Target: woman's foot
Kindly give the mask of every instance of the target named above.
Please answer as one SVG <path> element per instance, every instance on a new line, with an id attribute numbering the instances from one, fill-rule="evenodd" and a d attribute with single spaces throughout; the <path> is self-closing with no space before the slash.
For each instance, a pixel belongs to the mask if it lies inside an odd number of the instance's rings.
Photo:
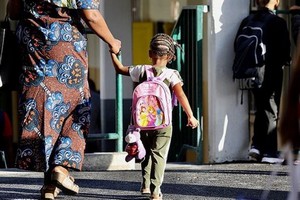
<path id="1" fill-rule="evenodd" d="M 55 185 L 49 184 L 50 185 L 45 185 L 41 188 L 40 193 L 41 191 L 41 199 L 46 200 L 54 200 L 57 195 L 58 195 L 60 191 Z"/>
<path id="2" fill-rule="evenodd" d="M 54 168 L 51 175 L 51 180 L 53 184 L 64 192 L 64 193 L 72 195 L 78 194 L 79 190 L 79 186 L 78 185 L 74 183 L 74 178 L 70 176 L 68 170 L 63 167 L 59 166 L 58 166 Z"/>

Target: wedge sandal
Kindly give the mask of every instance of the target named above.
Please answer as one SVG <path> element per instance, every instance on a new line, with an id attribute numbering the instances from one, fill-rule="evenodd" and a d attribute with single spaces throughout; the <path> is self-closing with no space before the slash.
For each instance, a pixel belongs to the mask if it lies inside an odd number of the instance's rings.
<path id="1" fill-rule="evenodd" d="M 73 195 L 78 194 L 79 190 L 79 186 L 78 185 L 74 183 L 74 178 L 65 173 L 58 169 L 54 169 L 51 175 L 51 180 L 54 185 L 60 189 L 66 194 L 68 194 Z"/>

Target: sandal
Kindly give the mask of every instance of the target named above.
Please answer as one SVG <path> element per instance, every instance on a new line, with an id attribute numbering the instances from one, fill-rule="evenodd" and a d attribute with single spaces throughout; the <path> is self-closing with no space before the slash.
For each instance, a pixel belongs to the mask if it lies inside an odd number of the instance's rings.
<path id="1" fill-rule="evenodd" d="M 52 172 L 51 176 L 51 180 L 55 185 L 57 187 L 62 190 L 65 194 L 68 194 L 73 195 L 78 194 L 79 190 L 79 186 L 78 185 L 74 183 L 74 178 L 68 174 L 64 173 L 63 171 L 58 168 L 60 167 L 55 167 L 53 171 Z"/>
<path id="2" fill-rule="evenodd" d="M 41 191 L 41 199 L 46 200 L 54 200 L 57 195 L 58 195 L 60 191 L 56 186 L 52 185 L 45 185 L 41 188 L 40 193 Z"/>

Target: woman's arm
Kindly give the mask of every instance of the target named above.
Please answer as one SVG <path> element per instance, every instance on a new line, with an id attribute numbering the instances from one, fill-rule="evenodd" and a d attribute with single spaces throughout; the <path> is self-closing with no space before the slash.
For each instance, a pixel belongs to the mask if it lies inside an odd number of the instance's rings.
<path id="1" fill-rule="evenodd" d="M 128 66 L 124 66 L 119 60 L 117 57 L 117 55 L 111 52 L 111 56 L 113 64 L 117 73 L 120 74 L 124 75 L 129 76 L 129 68 Z"/>
<path id="2" fill-rule="evenodd" d="M 104 19 L 100 12 L 101 11 L 90 9 L 83 9 L 85 10 L 81 10 L 82 17 L 86 23 L 95 33 L 95 34 L 108 44 L 110 48 L 110 52 L 111 51 L 116 54 L 120 51 L 121 47 L 121 43 L 119 40 L 115 39 L 108 27 L 107 24 Z"/>
<path id="3" fill-rule="evenodd" d="M 178 100 L 186 114 L 188 118 L 188 121 L 187 126 L 191 126 L 193 129 L 197 127 L 199 124 L 198 120 L 193 116 L 193 113 L 188 100 L 184 92 L 180 83 L 177 83 L 173 88 L 173 89 Z"/>
<path id="4" fill-rule="evenodd" d="M 21 0 L 9 0 L 7 5 L 7 9 L 8 17 L 13 20 L 19 20 L 21 15 L 22 9 L 22 4 Z"/>

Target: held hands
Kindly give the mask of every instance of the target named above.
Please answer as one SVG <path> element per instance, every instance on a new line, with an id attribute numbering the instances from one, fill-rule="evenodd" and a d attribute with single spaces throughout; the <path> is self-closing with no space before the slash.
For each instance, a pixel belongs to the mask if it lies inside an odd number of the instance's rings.
<path id="1" fill-rule="evenodd" d="M 112 42 L 114 43 L 109 44 L 110 52 L 115 53 L 113 54 L 118 54 L 120 52 L 121 46 L 121 41 L 117 39 L 116 39 Z"/>
<path id="2" fill-rule="evenodd" d="M 193 116 L 189 118 L 188 117 L 188 121 L 187 126 L 189 126 L 193 129 L 197 128 L 199 125 L 199 121 Z"/>

